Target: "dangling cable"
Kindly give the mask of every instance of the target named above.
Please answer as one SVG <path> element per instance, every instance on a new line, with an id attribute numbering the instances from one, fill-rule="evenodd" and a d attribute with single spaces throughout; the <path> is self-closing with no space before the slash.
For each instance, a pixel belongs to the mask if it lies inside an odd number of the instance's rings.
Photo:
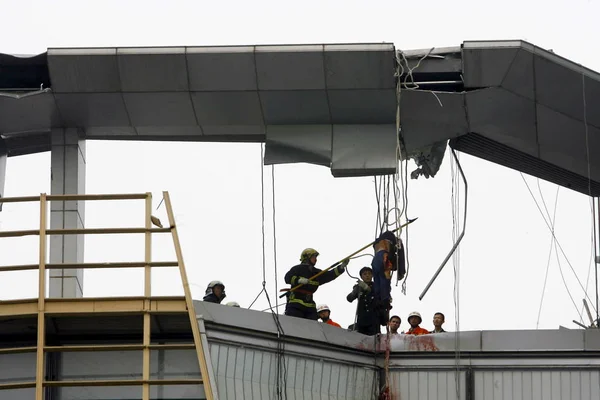
<path id="1" fill-rule="evenodd" d="M 264 150 L 262 142 L 261 145 L 261 159 L 260 163 L 261 173 L 261 222 L 262 244 L 262 264 L 263 276 L 262 289 L 257 298 L 264 292 L 277 330 L 277 360 L 276 383 L 275 391 L 277 399 L 287 399 L 287 370 L 285 358 L 285 346 L 284 337 L 285 333 L 280 323 L 278 314 L 274 309 L 271 302 L 270 297 L 266 288 L 266 262 L 265 229 L 265 225 L 264 172 Z M 252 304 L 257 300 L 255 299 Z"/>
<path id="2" fill-rule="evenodd" d="M 278 299 L 278 286 L 277 263 L 277 253 L 276 230 L 276 219 L 275 196 L 275 176 L 274 165 L 271 165 L 272 185 L 272 208 L 273 212 L 272 216 L 273 220 L 273 242 L 274 264 L 274 270 L 275 290 L 276 312 L 278 315 L 278 306 L 279 308 Z"/>
<path id="3" fill-rule="evenodd" d="M 520 174 L 535 204 L 552 236 L 555 241 L 555 245 L 561 252 L 567 263 L 571 269 L 581 288 L 584 292 L 585 296 L 589 299 L 589 297 L 585 291 L 583 286 L 580 281 L 578 276 L 556 237 L 543 212 L 538 203 L 538 202 L 530 188 L 529 185 L 524 176 L 522 172 Z M 581 314 L 579 311 L 579 309 L 574 301 L 567 284 L 566 283 L 560 262 L 559 256 L 557 251 L 556 255 L 560 273 L 567 292 L 577 312 L 580 316 L 581 321 L 582 319 Z"/>
<path id="4" fill-rule="evenodd" d="M 551 261 L 552 251 L 554 247 L 554 239 L 551 237 L 549 254 L 548 255 L 546 268 L 540 303 L 536 325 L 536 329 L 538 329 L 541 315 L 542 308 L 545 292 L 550 264 Z M 555 199 L 553 215 L 551 221 L 552 231 L 554 231 L 555 222 L 556 218 L 557 205 L 559 194 L 560 186 L 557 186 L 557 189 Z M 539 180 L 538 182 L 538 188 L 539 186 Z M 541 195 L 541 188 L 540 193 Z"/>

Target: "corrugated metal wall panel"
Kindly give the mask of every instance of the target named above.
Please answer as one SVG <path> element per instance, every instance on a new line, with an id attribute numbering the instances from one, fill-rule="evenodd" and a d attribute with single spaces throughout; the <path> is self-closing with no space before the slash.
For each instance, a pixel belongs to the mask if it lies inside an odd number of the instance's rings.
<path id="1" fill-rule="evenodd" d="M 474 373 L 475 393 L 475 400 L 551 400 L 555 399 L 564 400 L 596 400 L 600 391 L 600 371 L 588 371 L 576 370 L 570 371 L 565 370 L 561 371 L 478 371 Z"/>
<path id="2" fill-rule="evenodd" d="M 392 371 L 389 376 L 391 391 L 399 399 L 438 400 L 457 400 L 457 387 L 455 371 Z M 466 400 L 465 372 L 461 371 L 458 376 L 460 389 L 460 393 L 459 400 Z"/>
<path id="3" fill-rule="evenodd" d="M 373 398 L 372 393 L 374 382 L 376 375 L 374 370 L 351 364 L 322 359 L 310 358 L 286 354 L 285 358 L 287 371 L 287 397 L 291 400 L 318 399 L 334 400 L 350 399 L 363 400 Z M 211 358 L 220 400 L 239 399 L 275 399 L 277 359 L 276 355 L 270 352 L 219 343 L 210 343 Z"/>

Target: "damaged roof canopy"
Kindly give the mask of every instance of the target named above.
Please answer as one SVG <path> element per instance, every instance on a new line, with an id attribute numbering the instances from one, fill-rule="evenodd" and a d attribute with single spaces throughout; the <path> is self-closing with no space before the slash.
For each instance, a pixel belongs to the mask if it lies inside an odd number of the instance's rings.
<path id="1" fill-rule="evenodd" d="M 597 197 L 600 193 L 600 161 L 594 162 L 600 131 L 600 78 L 599 74 L 525 42 L 464 42 L 461 47 L 402 52 L 387 44 L 75 49 L 51 49 L 45 54 L 29 58 L 0 55 L 0 150 L 11 156 L 49 150 L 51 129 L 79 128 L 83 139 L 266 142 L 265 164 L 304 162 L 328 166 L 334 176 L 362 176 L 395 173 L 397 165 L 396 145 L 399 138 L 404 153 L 419 162 L 428 177 L 434 175 L 441 161 L 439 154 L 449 140 L 453 148 Z M 399 104 L 400 138 L 396 125 Z"/>

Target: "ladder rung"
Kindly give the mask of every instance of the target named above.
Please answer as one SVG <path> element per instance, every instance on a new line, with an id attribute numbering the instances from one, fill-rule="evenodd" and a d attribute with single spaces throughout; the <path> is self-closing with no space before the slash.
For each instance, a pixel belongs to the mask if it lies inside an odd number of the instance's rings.
<path id="1" fill-rule="evenodd" d="M 2 390 L 18 389 L 35 387 L 36 383 L 34 382 L 13 382 L 11 383 L 0 383 L 0 394 Z"/>
<path id="2" fill-rule="evenodd" d="M 76 263 L 54 264 L 47 264 L 45 269 L 91 269 L 114 268 L 139 268 L 144 267 L 147 265 L 151 267 L 174 267 L 178 266 L 178 263 L 174 261 L 170 261 L 166 262 L 151 262 L 147 263 L 141 262 L 118 262 L 96 263 Z"/>
<path id="3" fill-rule="evenodd" d="M 96 263 L 76 263 L 54 264 L 46 264 L 45 269 L 101 269 L 105 268 L 109 269 L 124 268 L 141 268 L 147 265 L 154 268 L 167 267 L 177 267 L 179 263 L 172 261 L 166 262 L 152 262 L 148 263 L 140 262 L 118 262 Z M 39 264 L 28 264 L 24 265 L 20 265 L 0 266 L 0 272 L 16 271 L 35 270 L 39 268 Z"/>
<path id="4" fill-rule="evenodd" d="M 4 348 L 0 348 L 0 354 L 13 354 L 18 353 L 35 352 L 38 348 L 34 346 L 29 346 L 27 347 L 20 347 Z"/>
<path id="5" fill-rule="evenodd" d="M 142 350 L 146 347 L 142 344 L 117 344 L 113 345 L 76 345 L 54 346 L 47 346 L 43 349 L 47 352 L 68 352 L 91 351 L 133 351 Z M 180 344 L 157 344 L 149 345 L 148 348 L 152 350 L 171 350 L 194 349 L 195 347 L 193 343 L 182 343 Z"/>
<path id="6" fill-rule="evenodd" d="M 74 195 L 47 195 L 46 197 L 47 201 L 59 201 L 98 200 L 126 200 L 145 199 L 149 194 L 88 194 Z M 40 196 L 23 196 L 21 197 L 14 197 L 0 198 L 0 203 L 36 202 L 40 202 Z"/>
<path id="7" fill-rule="evenodd" d="M 86 200 L 90 201 L 97 200 L 127 200 L 146 199 L 149 195 L 145 193 L 134 193 L 132 194 L 99 194 L 63 195 L 47 195 L 47 201 L 69 201 Z"/>
<path id="8" fill-rule="evenodd" d="M 52 381 L 44 381 L 43 385 L 47 387 L 71 387 L 94 386 L 133 386 L 142 385 L 146 383 L 150 385 L 186 385 L 203 384 L 203 379 L 165 379 L 161 380 L 157 379 L 146 380 L 138 379 L 131 379 L 129 380 L 74 380 Z"/>
<path id="9" fill-rule="evenodd" d="M 45 231 L 47 235 L 57 235 L 80 234 L 124 234 L 147 233 L 147 232 L 154 233 L 167 233 L 171 231 L 171 228 L 153 228 L 149 229 L 143 228 L 85 228 L 81 229 L 49 229 Z M 0 232 L 0 237 L 15 237 L 39 235 L 40 230 L 21 230 L 19 231 L 8 231 Z"/>

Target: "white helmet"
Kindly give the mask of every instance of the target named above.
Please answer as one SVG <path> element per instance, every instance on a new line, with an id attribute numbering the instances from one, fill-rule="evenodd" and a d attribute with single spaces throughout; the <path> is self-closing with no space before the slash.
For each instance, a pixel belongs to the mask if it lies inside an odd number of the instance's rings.
<path id="1" fill-rule="evenodd" d="M 410 318 L 414 316 L 419 318 L 419 325 L 422 321 L 422 318 L 419 312 L 413 311 L 415 312 L 411 312 L 408 317 L 408 320 L 410 320 Z"/>
<path id="2" fill-rule="evenodd" d="M 228 306 L 236 307 L 240 307 L 239 303 L 235 302 L 236 301 L 232 301 L 225 304 Z"/>
<path id="3" fill-rule="evenodd" d="M 330 311 L 329 307 L 325 304 L 322 304 L 317 307 L 317 313 L 321 312 L 322 311 Z"/>

